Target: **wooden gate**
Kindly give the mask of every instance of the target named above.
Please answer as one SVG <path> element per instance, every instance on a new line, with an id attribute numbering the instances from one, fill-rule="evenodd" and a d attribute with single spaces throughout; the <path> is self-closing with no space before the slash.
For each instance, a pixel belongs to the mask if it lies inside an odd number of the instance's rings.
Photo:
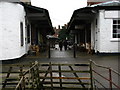
<path id="1" fill-rule="evenodd" d="M 106 67 L 99 65 L 92 61 L 90 61 L 90 64 L 57 64 L 51 63 L 43 64 L 37 62 L 37 61 L 33 63 L 32 63 L 29 65 L 3 65 L 4 67 L 4 72 L 3 70 L 0 74 L 2 78 L 2 83 L 0 83 L 0 86 L 2 86 L 2 90 L 41 90 L 75 90 L 89 90 L 87 89 L 94 90 L 92 89 L 98 90 L 102 87 L 104 89 L 109 90 L 114 90 L 115 88 L 119 90 L 120 90 L 120 86 L 112 80 L 116 79 L 115 78 L 114 76 L 120 77 L 120 73 L 119 73 L 111 68 L 110 67 Z M 101 68 L 110 72 L 108 74 L 109 77 L 104 77 L 106 76 L 102 75 L 104 73 L 99 73 L 98 70 L 96 72 L 96 68 Z M 102 83 L 100 79 L 96 77 L 97 76 L 101 77 L 102 81 L 107 81 L 106 83 Z M 108 84 L 109 88 L 104 86 Z"/>
<path id="2" fill-rule="evenodd" d="M 52 64 L 54 63 L 43 64 L 36 62 L 30 65 L 13 65 L 9 67 L 8 71 L 3 71 L 2 73 L 4 78 L 2 84 L 2 90 L 10 89 L 15 90 L 35 90 L 62 90 L 66 89 L 70 90 L 75 89 L 82 89 L 84 88 L 85 90 L 89 88 L 92 88 L 91 78 L 90 65 L 88 64 Z M 4 74 L 7 74 L 5 77 Z"/>

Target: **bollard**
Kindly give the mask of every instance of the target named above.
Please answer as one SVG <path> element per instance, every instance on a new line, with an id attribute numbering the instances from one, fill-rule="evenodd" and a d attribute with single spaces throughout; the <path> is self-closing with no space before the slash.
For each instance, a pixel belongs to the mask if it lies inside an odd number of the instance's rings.
<path id="1" fill-rule="evenodd" d="M 48 58 L 51 58 L 51 55 L 50 52 L 51 54 L 50 49 L 50 42 L 49 40 L 49 44 L 48 53 Z"/>
<path id="2" fill-rule="evenodd" d="M 74 50 L 74 54 L 73 52 L 74 58 L 76 58 L 76 45 L 75 42 L 73 46 Z"/>

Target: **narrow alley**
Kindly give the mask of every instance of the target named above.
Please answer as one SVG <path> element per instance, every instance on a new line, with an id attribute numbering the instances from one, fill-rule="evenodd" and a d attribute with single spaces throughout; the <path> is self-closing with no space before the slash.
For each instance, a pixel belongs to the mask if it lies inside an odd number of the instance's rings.
<path id="1" fill-rule="evenodd" d="M 30 0 L 0 0 L 0 62 L 0 90 L 47 90 L 102 90 L 120 90 L 120 29 L 120 15 L 117 13 L 120 13 L 120 0 L 66 0 Z"/>

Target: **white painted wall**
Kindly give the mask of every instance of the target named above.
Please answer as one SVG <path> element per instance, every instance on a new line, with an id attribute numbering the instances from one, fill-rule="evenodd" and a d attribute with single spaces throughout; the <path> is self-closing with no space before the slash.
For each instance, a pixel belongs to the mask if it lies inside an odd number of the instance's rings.
<path id="1" fill-rule="evenodd" d="M 119 14 L 118 16 L 118 11 L 110 11 L 112 12 L 108 11 L 102 11 L 104 12 L 100 12 L 101 21 L 100 22 L 100 30 L 101 28 L 100 32 L 101 30 L 100 38 L 101 36 L 100 43 L 101 43 L 100 48 L 100 52 L 104 52 L 115 53 L 120 52 L 119 50 L 118 52 L 118 48 L 120 48 L 120 46 L 118 44 L 120 43 L 118 39 L 112 38 L 113 24 L 113 19 L 115 19 L 120 18 Z M 107 12 L 107 16 L 106 14 Z M 120 14 L 120 11 L 119 12 Z M 111 13 L 108 13 L 109 12 Z"/>
<path id="2" fill-rule="evenodd" d="M 1 49 L 2 43 L 2 24 L 1 20 L 2 22 L 2 17 L 0 13 L 0 57 L 2 57 L 2 47 Z M 0 4 L 0 9 L 1 9 L 1 5 Z M 0 11 L 1 14 L 1 10 Z M 1 66 L 1 65 L 0 64 L 0 66 Z"/>
<path id="3" fill-rule="evenodd" d="M 98 21 L 98 26 L 96 30 L 95 25 L 95 19 L 93 23 L 92 21 L 91 33 L 92 39 L 91 38 L 92 46 L 96 46 L 94 48 L 96 52 L 99 51 L 101 53 L 116 53 L 120 52 L 119 50 L 120 46 L 118 44 L 120 43 L 120 39 L 112 38 L 112 34 L 113 26 L 112 28 L 113 23 L 113 19 L 116 18 L 120 18 L 120 16 L 117 14 L 120 13 L 120 10 L 119 12 L 117 11 L 108 11 L 100 10 L 97 16 L 96 17 Z M 96 40 L 97 38 L 97 41 L 94 41 Z M 94 39 L 95 36 L 95 40 Z M 98 33 L 95 33 L 96 32 Z"/>
<path id="4" fill-rule="evenodd" d="M 26 53 L 25 38 L 25 11 L 23 6 L 19 4 L 14 3 L 0 2 L 0 60 L 4 60 L 18 58 L 25 54 Z M 20 22 L 23 22 L 24 40 L 24 46 L 21 46 L 20 33 Z"/>
<path id="5" fill-rule="evenodd" d="M 100 42 L 99 37 L 100 36 L 99 29 L 99 19 L 98 21 L 99 17 L 99 14 L 96 14 L 94 17 L 94 19 L 92 23 L 91 24 L 91 49 L 93 49 L 95 50 L 96 53 L 98 49 L 99 51 L 99 46 Z M 97 26 L 96 23 L 96 19 L 97 21 Z"/>

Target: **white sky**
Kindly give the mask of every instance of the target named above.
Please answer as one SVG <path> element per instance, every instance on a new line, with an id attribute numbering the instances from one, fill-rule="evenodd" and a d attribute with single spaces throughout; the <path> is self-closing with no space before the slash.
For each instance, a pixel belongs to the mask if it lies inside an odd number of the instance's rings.
<path id="1" fill-rule="evenodd" d="M 58 25 L 64 26 L 63 25 L 68 23 L 69 22 L 74 10 L 87 6 L 87 0 L 31 0 L 32 5 L 35 6 L 47 9 L 49 12 L 49 13 L 53 27 L 56 27 L 54 26 L 58 27 Z"/>

